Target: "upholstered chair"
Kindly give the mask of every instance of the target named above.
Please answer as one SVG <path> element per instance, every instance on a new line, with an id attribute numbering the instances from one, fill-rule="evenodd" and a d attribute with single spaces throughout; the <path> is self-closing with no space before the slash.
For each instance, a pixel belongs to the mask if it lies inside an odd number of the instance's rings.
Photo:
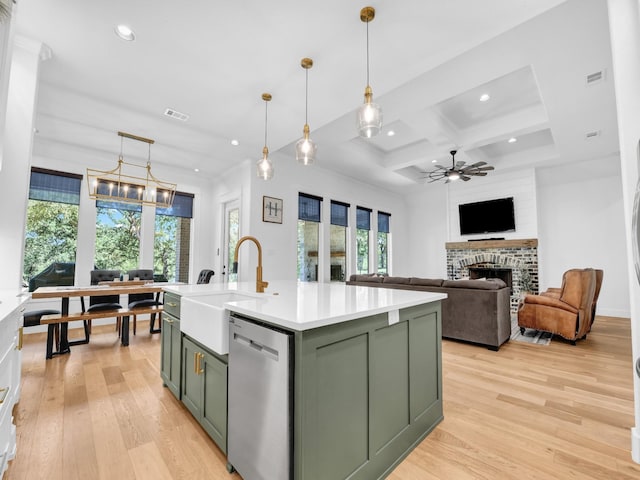
<path id="1" fill-rule="evenodd" d="M 135 308 L 140 307 L 157 306 L 162 304 L 159 298 L 159 294 L 149 293 L 141 293 L 137 294 L 129 294 L 128 299 L 128 308 L 135 312 Z M 137 269 L 135 270 L 130 270 L 128 273 L 130 281 L 139 278 L 137 279 L 152 282 L 154 278 L 153 270 L 149 269 Z M 150 333 L 155 333 L 159 330 L 154 329 L 156 314 L 152 313 L 150 316 Z M 133 317 L 133 334 L 136 335 L 137 325 L 137 316 L 134 312 Z"/>
<path id="2" fill-rule="evenodd" d="M 122 308 L 119 295 L 110 295 L 106 296 L 90 296 L 88 309 L 85 305 L 84 297 L 80 297 L 81 303 L 81 308 L 83 312 L 93 312 L 105 310 L 118 309 Z M 90 279 L 91 285 L 97 285 L 101 282 L 106 281 L 112 281 L 120 278 L 120 270 L 92 270 L 90 273 Z M 117 317 L 116 328 L 118 331 L 121 321 L 121 317 Z M 89 333 L 91 330 L 91 319 L 88 322 Z"/>
<path id="3" fill-rule="evenodd" d="M 213 270 L 204 269 L 200 271 L 197 281 L 197 284 L 208 284 L 214 274 Z"/>
<path id="4" fill-rule="evenodd" d="M 595 320 L 597 305 L 597 303 L 603 280 L 603 270 L 599 269 L 595 269 L 596 279 L 596 283 L 593 304 L 592 312 L 591 323 L 587 332 L 588 334 L 592 327 Z M 541 295 L 554 297 L 555 298 L 560 298 L 562 288 L 550 287 L 545 292 L 541 293 Z"/>
<path id="5" fill-rule="evenodd" d="M 518 324 L 523 333 L 525 328 L 530 328 L 544 331 L 559 335 L 575 344 L 575 340 L 585 338 L 591 327 L 593 316 L 593 305 L 596 288 L 596 273 L 594 269 L 571 269 L 564 273 L 559 296 L 545 295 L 526 295 L 519 305 L 518 312 Z"/>

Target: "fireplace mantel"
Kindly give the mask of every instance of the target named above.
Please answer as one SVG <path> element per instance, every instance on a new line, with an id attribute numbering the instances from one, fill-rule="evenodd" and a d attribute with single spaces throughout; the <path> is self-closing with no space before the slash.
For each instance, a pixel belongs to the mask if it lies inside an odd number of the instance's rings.
<path id="1" fill-rule="evenodd" d="M 447 242 L 444 247 L 448 250 L 486 249 L 493 248 L 537 248 L 538 244 L 538 239 L 511 239 L 509 240 L 484 240 L 460 242 Z"/>

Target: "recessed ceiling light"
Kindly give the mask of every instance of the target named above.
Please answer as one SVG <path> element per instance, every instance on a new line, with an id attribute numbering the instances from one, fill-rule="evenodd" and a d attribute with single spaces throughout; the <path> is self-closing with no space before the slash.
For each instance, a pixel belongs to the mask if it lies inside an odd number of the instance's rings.
<path id="1" fill-rule="evenodd" d="M 196 173 L 200 171 L 200 169 L 199 168 L 195 168 L 194 171 L 195 173 L 196 171 Z"/>
<path id="2" fill-rule="evenodd" d="M 232 138 L 231 143 L 233 146 L 237 146 L 239 145 L 239 141 L 237 139 L 233 139 Z"/>
<path id="3" fill-rule="evenodd" d="M 390 130 L 387 132 L 387 136 L 391 136 L 390 137 L 395 135 L 395 131 L 394 130 Z"/>
<path id="4" fill-rule="evenodd" d="M 489 100 L 490 99 L 490 95 L 486 93 L 484 94 L 482 94 L 479 99 L 481 102 L 485 102 Z"/>
<path id="5" fill-rule="evenodd" d="M 435 159 L 430 162 L 432 163 L 437 163 L 437 160 Z"/>
<path id="6" fill-rule="evenodd" d="M 509 137 L 508 143 L 513 143 L 517 142 L 517 138 L 513 137 L 511 137 L 510 139 Z"/>
<path id="7" fill-rule="evenodd" d="M 122 24 L 115 26 L 115 32 L 118 37 L 126 41 L 131 41 L 135 40 L 135 34 L 131 28 L 126 25 Z"/>

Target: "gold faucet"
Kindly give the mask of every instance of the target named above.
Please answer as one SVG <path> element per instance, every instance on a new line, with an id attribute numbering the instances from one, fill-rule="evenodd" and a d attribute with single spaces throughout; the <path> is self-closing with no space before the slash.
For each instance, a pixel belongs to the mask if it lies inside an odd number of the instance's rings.
<path id="1" fill-rule="evenodd" d="M 244 236 L 239 239 L 237 243 L 235 248 L 233 270 L 234 273 L 237 273 L 238 258 L 238 254 L 239 248 L 242 243 L 247 240 L 253 241 L 257 247 L 258 253 L 258 263 L 256 277 L 256 292 L 263 293 L 264 289 L 268 287 L 268 282 L 262 281 L 262 248 L 260 243 L 255 237 L 251 236 Z"/>

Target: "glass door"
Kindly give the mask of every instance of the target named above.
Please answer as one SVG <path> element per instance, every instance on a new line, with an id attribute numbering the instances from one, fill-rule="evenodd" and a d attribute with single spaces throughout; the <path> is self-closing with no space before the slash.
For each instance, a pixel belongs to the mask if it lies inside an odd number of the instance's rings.
<path id="1" fill-rule="evenodd" d="M 224 283 L 231 282 L 237 282 L 237 273 L 232 273 L 233 259 L 236 245 L 240 237 L 240 218 L 239 199 L 225 204 L 225 217 L 223 251 L 223 261 L 222 278 Z"/>

